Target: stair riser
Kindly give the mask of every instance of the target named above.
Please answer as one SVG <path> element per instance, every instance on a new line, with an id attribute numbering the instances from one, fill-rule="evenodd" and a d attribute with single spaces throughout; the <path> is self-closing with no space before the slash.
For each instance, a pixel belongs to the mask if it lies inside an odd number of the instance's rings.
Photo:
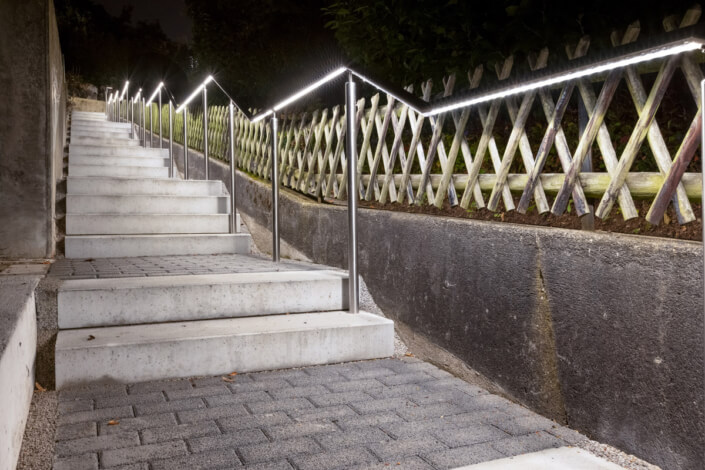
<path id="1" fill-rule="evenodd" d="M 82 214 L 204 214 L 229 214 L 229 197 L 200 197 L 196 196 L 186 197 L 154 196 L 101 196 L 73 195 L 69 194 L 66 198 L 67 203 L 67 213 Z"/>
<path id="2" fill-rule="evenodd" d="M 65 236 L 65 257 L 75 259 L 121 257 L 211 254 L 227 254 L 250 253 L 250 238 L 248 234 L 238 234 L 234 236 L 208 235 L 178 236 L 158 235 L 141 238 L 131 238 L 127 236 L 102 237 L 80 236 Z"/>
<path id="3" fill-rule="evenodd" d="M 160 279 L 116 279 L 93 281 L 66 281 L 58 292 L 58 306 L 59 328 L 63 329 L 185 321 L 308 312 L 343 310 L 348 308 L 347 295 L 348 277 L 338 272 L 306 272 L 242 273 L 234 275 L 171 276 Z"/>
<path id="4" fill-rule="evenodd" d="M 90 137 L 77 136 L 71 135 L 71 144 L 76 145 L 103 146 L 114 146 L 137 147 L 141 144 L 137 139 L 130 139 L 128 134 L 127 138 Z"/>
<path id="5" fill-rule="evenodd" d="M 129 166 L 140 167 L 167 167 L 170 160 L 159 157 L 125 157 L 103 156 L 96 156 L 74 155 L 69 158 L 69 168 L 74 165 L 95 165 L 116 166 L 131 167 Z"/>
<path id="6" fill-rule="evenodd" d="M 78 137 L 111 138 L 115 138 L 126 139 L 130 138 L 130 134 L 129 129 L 112 129 L 100 130 L 88 128 L 71 128 L 71 137 L 78 136 Z"/>
<path id="7" fill-rule="evenodd" d="M 161 214 L 137 215 L 86 214 L 66 214 L 66 235 L 136 235 L 145 233 L 156 234 L 167 234 L 171 233 L 190 234 L 204 233 L 208 234 L 221 233 L 227 233 L 230 229 L 230 216 L 224 214 L 220 215 L 183 215 Z M 236 227 L 240 226 L 240 214 L 238 214 Z"/>
<path id="8" fill-rule="evenodd" d="M 219 196 L 227 194 L 223 185 L 220 181 L 201 181 L 193 180 L 189 181 L 169 180 L 121 179 L 99 178 L 82 178 L 68 177 L 67 194 L 112 195 L 169 195 L 192 196 Z"/>
<path id="9" fill-rule="evenodd" d="M 86 146 L 81 145 L 79 146 L 71 144 L 69 147 L 69 159 L 75 155 L 94 156 L 112 156 L 135 157 L 143 156 L 146 157 L 157 157 L 168 158 L 169 156 L 168 149 L 154 149 L 139 147 L 132 148 L 116 147 Z"/>
<path id="10" fill-rule="evenodd" d="M 70 176 L 96 176 L 119 177 L 165 178 L 168 178 L 168 168 L 164 167 L 125 167 L 115 166 L 93 165 L 70 165 L 69 172 Z"/>
<path id="11" fill-rule="evenodd" d="M 228 233 L 230 217 L 229 215 L 128 215 L 108 215 L 92 214 L 88 215 L 66 214 L 66 235 L 103 235 L 116 234 L 120 235 L 131 234 L 205 234 Z M 236 227 L 240 227 L 240 219 L 238 213 Z"/>
<path id="12" fill-rule="evenodd" d="M 224 324 L 220 334 L 201 326 L 210 322 L 181 323 L 136 327 L 147 333 L 147 328 L 161 328 L 167 335 L 172 329 L 195 330 L 193 339 L 149 341 L 130 344 L 115 343 L 101 347 L 91 347 L 91 342 L 84 341 L 86 348 L 67 348 L 65 338 L 70 331 L 59 332 L 56 354 L 56 385 L 58 389 L 98 382 L 113 382 L 130 383 L 168 378 L 219 375 L 235 371 L 243 373 L 264 370 L 291 368 L 388 357 L 393 354 L 393 322 L 379 318 L 364 324 L 348 324 L 342 319 L 339 325 L 324 325 L 286 331 L 267 332 L 266 326 L 274 318 L 261 318 L 229 320 L 225 322 L 260 322 L 262 327 L 249 327 L 242 334 L 228 333 L 223 320 L 214 321 Z M 101 335 L 110 329 L 79 330 L 82 337 Z M 134 336 L 132 327 L 125 327 L 114 333 L 126 339 Z M 361 313 L 359 319 L 373 315 Z M 289 318 L 302 316 L 290 314 Z M 205 330 L 199 337 L 199 329 Z"/>
<path id="13" fill-rule="evenodd" d="M 71 127 L 73 129 L 91 129 L 93 130 L 110 129 L 129 131 L 130 127 L 131 127 L 130 123 L 124 123 L 104 122 L 93 120 L 72 120 Z"/>

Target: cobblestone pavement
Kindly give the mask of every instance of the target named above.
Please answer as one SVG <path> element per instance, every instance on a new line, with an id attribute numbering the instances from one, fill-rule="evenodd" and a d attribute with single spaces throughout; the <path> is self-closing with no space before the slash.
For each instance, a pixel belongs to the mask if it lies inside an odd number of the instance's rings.
<path id="1" fill-rule="evenodd" d="M 145 257 L 123 258 L 71 259 L 61 259 L 52 264 L 48 276 L 66 279 L 81 279 L 156 276 L 202 274 L 216 274 L 250 272 L 292 271 L 319 269 L 332 269 L 326 266 L 288 260 L 276 264 L 267 258 L 255 255 L 233 254 L 213 255 L 153 256 Z"/>
<path id="2" fill-rule="evenodd" d="M 344 468 L 367 469 L 446 469 L 554 447 L 576 445 L 586 440 L 583 436 L 415 358 L 405 357 L 289 370 L 123 385 L 108 385 L 60 391 L 55 470 L 107 469 L 136 470 L 236 468 L 319 470 Z"/>

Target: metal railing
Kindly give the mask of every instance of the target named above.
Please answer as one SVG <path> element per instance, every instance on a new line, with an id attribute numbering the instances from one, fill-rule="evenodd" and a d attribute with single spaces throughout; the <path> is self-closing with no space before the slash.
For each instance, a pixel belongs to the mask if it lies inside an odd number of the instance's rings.
<path id="1" fill-rule="evenodd" d="M 360 162 L 357 151 L 356 92 L 355 77 L 371 85 L 401 104 L 407 113 L 415 113 L 421 123 L 425 117 L 433 124 L 434 131 L 426 161 L 421 161 L 423 173 L 417 184 L 418 192 L 410 201 L 416 202 L 427 192 L 431 195 L 430 171 L 433 163 L 432 156 L 438 145 L 444 118 L 448 115 L 455 120 L 462 119 L 456 112 L 521 94 L 532 96 L 541 90 L 560 85 L 572 91 L 575 82 L 596 74 L 607 74 L 607 80 L 615 87 L 623 69 L 660 58 L 667 58 L 669 64 L 676 63 L 682 53 L 703 49 L 705 35 L 701 29 L 680 30 L 678 35 L 670 35 L 646 48 L 636 44 L 616 48 L 611 55 L 596 61 L 578 60 L 570 69 L 540 74 L 520 84 L 505 85 L 454 97 L 424 101 L 404 89 L 386 85 L 351 67 L 341 66 L 307 86 L 293 92 L 285 100 L 266 107 L 256 115 L 241 109 L 211 75 L 177 108 L 176 114 L 183 112 L 184 132 L 184 174 L 188 180 L 188 104 L 200 94 L 203 101 L 203 145 L 206 180 L 209 176 L 207 87 L 212 82 L 225 93 L 229 100 L 228 120 L 232 218 L 236 217 L 235 188 L 235 107 L 240 117 L 252 124 L 270 118 L 269 156 L 272 188 L 272 213 L 273 261 L 278 262 L 280 258 L 279 241 L 279 113 L 288 106 L 342 75 L 347 74 L 345 86 L 345 149 L 346 163 L 341 182 L 347 186 L 348 231 L 349 310 L 353 313 L 359 312 L 357 225 L 357 206 L 359 195 L 368 196 L 377 179 L 372 168 L 366 192 L 353 189 L 365 189 L 360 184 Z M 591 118 L 580 146 L 566 168 L 566 174 L 551 211 L 557 215 L 563 212 L 572 193 L 577 203 L 584 199 L 577 178 L 587 152 L 581 149 L 593 141 L 601 124 L 601 119 Z M 537 155 L 530 169 L 520 205 L 525 209 L 532 196 L 536 197 L 537 203 L 545 198 L 538 176 L 553 143 L 560 120 L 553 119 Z M 668 171 L 653 207 L 655 217 L 662 217 L 669 202 L 676 194 L 677 187 L 689 160 L 684 164 L 676 158 Z M 605 216 L 623 189 L 629 162 L 633 155 L 618 161 L 614 177 L 604 192 L 597 216 Z M 514 151 L 506 154 L 497 166 L 497 174 L 490 197 L 490 208 L 494 208 L 509 189 L 507 183 L 509 167 L 519 142 L 519 134 L 513 138 Z M 452 170 L 447 164 L 437 194 L 441 201 L 454 186 L 448 186 L 453 177 Z M 337 167 L 341 154 L 331 160 L 329 187 L 337 183 Z M 467 201 L 472 198 L 477 180 L 471 176 L 466 183 Z M 705 85 L 701 86 L 699 115 L 705 107 Z M 325 156 L 318 181 L 318 187 L 325 183 Z M 647 129 L 656 109 L 650 109 L 653 113 L 638 124 Z M 390 103 L 385 116 L 386 126 L 391 121 L 393 108 Z M 115 98 L 118 108 L 111 111 L 120 120 L 121 98 Z M 411 182 L 403 177 L 398 189 L 403 193 L 406 183 L 411 189 Z M 701 118 L 698 122 L 701 138 L 705 139 L 704 123 Z M 376 122 L 370 118 L 365 139 L 368 143 L 370 129 Z M 370 163 L 379 161 L 380 149 Z M 642 143 L 647 130 L 637 136 Z M 266 142 L 263 131 L 260 135 L 261 142 Z M 581 206 L 584 214 L 588 211 L 587 206 Z M 455 155 L 459 151 L 454 140 Z M 415 139 L 410 148 L 419 143 Z M 344 194 L 340 186 L 338 195 Z M 384 183 L 389 183 L 387 173 Z M 146 127 L 141 119 L 143 132 Z M 410 154 L 407 163 L 412 163 Z M 335 132 L 335 121 L 331 132 Z M 170 139 L 173 133 L 170 125 Z"/>

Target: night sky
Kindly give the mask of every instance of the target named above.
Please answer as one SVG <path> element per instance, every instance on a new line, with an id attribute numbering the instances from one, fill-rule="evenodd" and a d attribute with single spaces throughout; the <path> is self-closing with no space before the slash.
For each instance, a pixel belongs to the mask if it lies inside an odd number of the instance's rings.
<path id="1" fill-rule="evenodd" d="M 187 14 L 184 0 L 152 0 L 137 2 L 133 0 L 95 0 L 96 3 L 104 6 L 109 13 L 114 16 L 119 16 L 124 5 L 133 5 L 133 21 L 147 21 L 158 20 L 161 24 L 164 33 L 173 40 L 184 43 L 188 42 L 191 38 L 191 20 Z"/>

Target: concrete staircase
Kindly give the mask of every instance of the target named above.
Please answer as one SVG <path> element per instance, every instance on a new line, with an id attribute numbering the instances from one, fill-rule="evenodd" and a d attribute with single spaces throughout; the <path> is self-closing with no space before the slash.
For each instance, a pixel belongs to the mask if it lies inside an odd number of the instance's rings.
<path id="1" fill-rule="evenodd" d="M 393 322 L 370 313 L 347 314 L 347 274 L 333 270 L 285 270 L 274 263 L 270 272 L 254 272 L 246 267 L 227 274 L 200 274 L 64 280 L 58 288 L 58 328 L 55 356 L 57 389 L 99 382 L 129 382 L 287 368 L 385 357 L 393 355 Z M 107 122 L 102 114 L 73 112 L 67 188 L 66 258 L 128 257 L 196 254 L 249 253 L 249 234 L 229 234 L 228 193 L 220 181 L 185 181 L 167 178 L 168 155 L 159 149 L 144 149 L 129 137 L 129 125 Z M 255 258 L 242 254 L 243 265 Z"/>
<path id="2" fill-rule="evenodd" d="M 250 235 L 229 233 L 230 206 L 228 192 L 221 181 L 185 181 L 168 178 L 169 153 L 166 149 L 144 148 L 139 145 L 139 141 L 130 137 L 130 124 L 110 122 L 100 113 L 73 112 L 72 119 L 66 203 L 66 225 L 65 254 L 67 258 L 90 258 L 165 255 L 239 253 L 248 253 L 250 249 Z"/>

